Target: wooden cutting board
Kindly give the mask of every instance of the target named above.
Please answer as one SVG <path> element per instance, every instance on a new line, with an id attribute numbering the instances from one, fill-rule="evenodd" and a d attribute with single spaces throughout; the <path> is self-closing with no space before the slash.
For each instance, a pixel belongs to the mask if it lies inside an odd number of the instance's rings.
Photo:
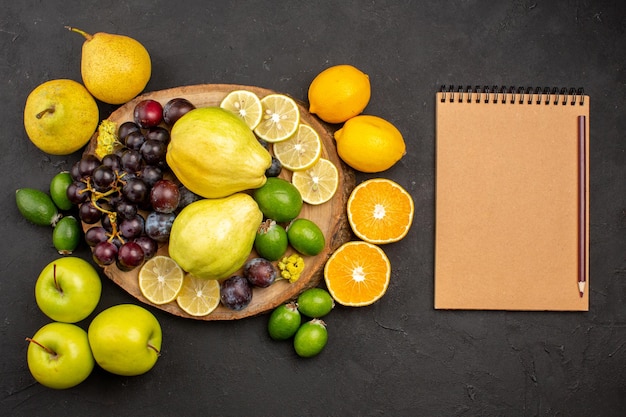
<path id="1" fill-rule="evenodd" d="M 305 203 L 299 217 L 312 220 L 321 228 L 326 239 L 326 246 L 321 253 L 313 257 L 304 257 L 305 269 L 297 282 L 291 283 L 285 280 L 279 280 L 266 289 L 254 288 L 252 300 L 248 306 L 240 311 L 234 311 L 221 305 L 207 316 L 197 317 L 189 315 L 179 308 L 175 301 L 162 305 L 154 305 L 144 298 L 138 286 L 138 276 L 139 268 L 128 272 L 121 271 L 114 264 L 103 268 L 106 276 L 142 303 L 150 305 L 177 316 L 199 320 L 235 320 L 260 314 L 271 310 L 283 303 L 296 298 L 304 290 L 318 285 L 322 278 L 325 262 L 335 249 L 352 238 L 346 214 L 346 205 L 348 197 L 355 184 L 354 173 L 338 157 L 331 131 L 315 117 L 309 113 L 303 105 L 296 100 L 300 110 L 301 122 L 308 124 L 316 130 L 322 141 L 322 157 L 331 161 L 337 166 L 339 173 L 339 185 L 336 193 L 331 200 L 321 205 L 315 206 Z M 218 106 L 224 97 L 233 90 L 245 89 L 256 93 L 260 98 L 277 92 L 271 90 L 253 86 L 226 84 L 204 84 L 186 86 L 146 93 L 125 104 L 112 113 L 108 119 L 118 124 L 133 120 L 133 109 L 139 101 L 146 99 L 154 99 L 163 105 L 173 98 L 182 97 L 187 99 L 197 107 Z M 95 133 L 84 153 L 93 153 L 97 140 L 98 133 Z M 161 244 L 158 251 L 159 255 L 168 255 L 168 244 Z M 280 177 L 290 180 L 292 174 L 284 168 Z M 85 230 L 94 225 L 83 224 Z M 294 252 L 290 247 L 286 255 Z M 256 256 L 253 250 L 249 257 Z"/>

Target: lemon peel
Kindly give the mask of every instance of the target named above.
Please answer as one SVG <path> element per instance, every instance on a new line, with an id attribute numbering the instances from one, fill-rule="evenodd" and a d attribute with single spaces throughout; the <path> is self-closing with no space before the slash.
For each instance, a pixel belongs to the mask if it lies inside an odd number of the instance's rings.
<path id="1" fill-rule="evenodd" d="M 277 263 L 280 273 L 281 278 L 289 280 L 290 284 L 296 282 L 299 278 L 303 270 L 305 265 L 304 260 L 299 254 L 293 254 L 287 257 L 284 257 Z"/>

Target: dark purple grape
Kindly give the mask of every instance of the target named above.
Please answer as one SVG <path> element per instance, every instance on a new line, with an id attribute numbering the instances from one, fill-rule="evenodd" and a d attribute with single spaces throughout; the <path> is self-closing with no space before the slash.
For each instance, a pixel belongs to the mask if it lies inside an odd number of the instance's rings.
<path id="1" fill-rule="evenodd" d="M 157 140 L 166 144 L 168 144 L 170 140 L 170 132 L 166 129 L 160 126 L 159 126 L 149 128 L 145 134 L 146 139 L 150 140 Z"/>
<path id="2" fill-rule="evenodd" d="M 137 214 L 138 210 L 137 206 L 124 198 L 121 198 L 115 205 L 115 210 L 118 215 L 120 219 L 128 219 L 132 218 Z"/>
<path id="3" fill-rule="evenodd" d="M 132 203 L 140 204 L 146 201 L 149 197 L 149 190 L 147 185 L 144 181 L 139 178 L 131 178 L 127 180 L 122 189 L 122 193 L 127 200 Z"/>
<path id="4" fill-rule="evenodd" d="M 107 240 L 99 243 L 94 246 L 92 255 L 93 259 L 98 265 L 102 266 L 111 265 L 116 261 L 118 252 L 118 247 L 113 243 Z"/>
<path id="5" fill-rule="evenodd" d="M 68 198 L 72 204 L 77 205 L 86 202 L 90 197 L 90 193 L 87 189 L 87 184 L 81 181 L 75 181 L 69 185 L 66 192 Z"/>
<path id="6" fill-rule="evenodd" d="M 80 220 L 87 224 L 94 224 L 100 221 L 102 213 L 90 200 L 80 205 L 78 216 L 79 215 Z"/>
<path id="7" fill-rule="evenodd" d="M 191 102 L 186 99 L 182 98 L 174 98 L 167 102 L 163 107 L 163 119 L 165 123 L 171 126 L 181 117 L 188 112 L 196 108 Z"/>
<path id="8" fill-rule="evenodd" d="M 85 179 L 91 176 L 93 172 L 97 167 L 101 165 L 100 159 L 93 155 L 89 154 L 84 156 L 81 160 L 78 161 L 78 173 L 81 179 Z"/>
<path id="9" fill-rule="evenodd" d="M 220 288 L 220 298 L 223 305 L 233 310 L 239 311 L 246 307 L 251 301 L 253 293 L 252 286 L 246 278 L 242 276 L 237 275 L 229 278 L 221 283 Z"/>
<path id="10" fill-rule="evenodd" d="M 145 258 L 144 252 L 140 245 L 133 241 L 129 241 L 121 245 L 119 248 L 117 256 L 117 265 L 120 270 L 125 271 L 129 271 L 139 266 L 144 262 Z"/>
<path id="11" fill-rule="evenodd" d="M 171 213 L 175 211 L 178 206 L 180 199 L 180 194 L 178 186 L 172 181 L 163 178 L 155 183 L 150 192 L 150 202 L 153 209 L 158 212 L 165 213 Z"/>
<path id="12" fill-rule="evenodd" d="M 259 257 L 253 258 L 246 262 L 243 269 L 243 275 L 247 278 L 251 285 L 263 288 L 270 286 L 274 282 L 278 275 L 278 270 L 270 261 L 264 258 Z"/>
<path id="13" fill-rule="evenodd" d="M 105 192 L 110 190 L 113 186 L 117 178 L 116 174 L 111 167 L 105 165 L 101 165 L 93 171 L 91 179 L 92 179 L 92 183 L 95 189 L 100 192 Z"/>
<path id="14" fill-rule="evenodd" d="M 151 165 L 145 165 L 140 174 L 141 179 L 147 184 L 150 188 L 154 186 L 155 183 L 163 178 L 163 170 L 157 166 Z"/>
<path id="15" fill-rule="evenodd" d="M 145 232 L 147 236 L 158 242 L 164 242 L 168 240 L 170 235 L 172 225 L 176 216 L 172 213 L 161 213 L 155 211 L 148 213 L 145 223 Z"/>
<path id="16" fill-rule="evenodd" d="M 191 191 L 186 187 L 184 185 L 180 185 L 179 188 L 180 199 L 179 200 L 178 209 L 180 210 L 192 203 L 199 200 L 201 197 Z"/>
<path id="17" fill-rule="evenodd" d="M 111 216 L 107 213 L 102 213 L 101 218 L 101 224 L 104 229 L 109 233 L 112 233 L 113 229 L 113 226 L 111 222 Z"/>
<path id="18" fill-rule="evenodd" d="M 150 127 L 157 126 L 163 119 L 163 108 L 158 101 L 150 99 L 140 101 L 135 107 L 133 114 L 134 122 L 142 128 L 146 129 Z"/>
<path id="19" fill-rule="evenodd" d="M 122 165 L 120 156 L 116 154 L 108 154 L 103 157 L 101 163 L 102 161 L 102 165 L 107 166 L 113 170 L 114 172 L 118 172 L 122 170 Z"/>
<path id="20" fill-rule="evenodd" d="M 272 161 L 271 165 L 265 172 L 265 176 L 268 177 L 278 177 L 280 174 L 282 170 L 282 164 L 278 159 L 273 156 L 272 157 Z"/>
<path id="21" fill-rule="evenodd" d="M 144 253 L 145 261 L 155 256 L 158 249 L 158 243 L 153 239 L 147 236 L 141 236 L 134 239 L 133 238 L 133 242 L 137 243 L 142 249 Z"/>
<path id="22" fill-rule="evenodd" d="M 127 148 L 135 150 L 139 150 L 146 140 L 145 136 L 143 135 L 141 131 L 136 131 L 134 132 L 130 132 L 126 137 L 124 143 Z"/>
<path id="23" fill-rule="evenodd" d="M 141 170 L 143 161 L 141 154 L 138 150 L 126 149 L 121 156 L 121 163 L 123 171 L 132 172 L 137 172 Z"/>
<path id="24" fill-rule="evenodd" d="M 72 178 L 74 181 L 78 181 L 81 180 L 80 167 L 79 169 L 80 164 L 80 160 L 79 160 L 75 162 L 70 169 L 70 174 Z"/>
<path id="25" fill-rule="evenodd" d="M 263 139 L 257 138 L 258 142 L 267 150 L 269 150 L 269 143 Z"/>
<path id="26" fill-rule="evenodd" d="M 167 144 L 163 142 L 154 139 L 150 139 L 145 141 L 142 145 L 140 149 L 141 154 L 145 163 L 149 165 L 155 165 L 157 166 L 165 164 L 165 158 L 167 150 Z"/>
<path id="27" fill-rule="evenodd" d="M 118 231 L 124 238 L 129 239 L 133 239 L 138 237 L 142 235 L 144 228 L 145 220 L 140 214 L 136 214 L 133 218 L 127 219 L 123 219 L 118 225 Z"/>
<path id="28" fill-rule="evenodd" d="M 119 126 L 118 131 L 118 138 L 120 142 L 125 143 L 125 140 L 128 134 L 132 132 L 140 131 L 140 127 L 135 123 L 131 121 L 126 121 Z"/>
<path id="29" fill-rule="evenodd" d="M 95 246 L 99 243 L 107 240 L 109 236 L 104 228 L 100 226 L 94 226 L 90 228 L 85 232 L 85 240 L 87 244 L 91 247 Z"/>

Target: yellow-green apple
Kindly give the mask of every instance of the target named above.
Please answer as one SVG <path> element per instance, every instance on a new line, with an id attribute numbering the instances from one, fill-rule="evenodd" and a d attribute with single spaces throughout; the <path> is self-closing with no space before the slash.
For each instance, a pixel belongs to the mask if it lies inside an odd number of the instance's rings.
<path id="1" fill-rule="evenodd" d="M 95 309 L 101 297 L 102 286 L 100 278 L 94 267 L 83 259 L 75 257 L 63 257 L 51 262 L 43 269 L 38 278 L 35 287 L 35 295 L 37 304 L 43 313 L 55 321 L 70 323 L 75 323 L 88 317 Z"/>
<path id="2" fill-rule="evenodd" d="M 120 304 L 106 309 L 99 313 L 92 321 L 88 329 L 88 337 L 94 357 L 99 366 L 105 370 L 118 375 L 133 376 L 142 374 L 150 370 L 155 364 L 159 356 L 162 342 L 162 332 L 159 322 L 153 314 L 144 308 L 133 304 Z"/>
<path id="3" fill-rule="evenodd" d="M 88 340 L 87 332 L 75 324 L 52 322 L 39 329 L 32 338 L 26 338 L 29 343 L 27 354 L 27 364 L 32 375 L 39 383 L 50 388 L 59 389 L 64 389 L 73 387 L 84 381 L 90 374 L 94 367 L 94 361 Z"/>

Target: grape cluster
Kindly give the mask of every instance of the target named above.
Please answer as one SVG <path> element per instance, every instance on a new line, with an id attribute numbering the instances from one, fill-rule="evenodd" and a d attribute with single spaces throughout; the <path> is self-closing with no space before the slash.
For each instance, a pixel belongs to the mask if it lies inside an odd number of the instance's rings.
<path id="1" fill-rule="evenodd" d="M 90 154 L 85 155 L 73 165 L 70 172 L 73 181 L 67 190 L 68 200 L 79 206 L 78 214 L 82 222 L 91 226 L 85 233 L 85 241 L 93 248 L 93 261 L 102 266 L 116 264 L 120 270 L 127 271 L 134 269 L 156 254 L 159 244 L 168 241 L 171 228 L 178 211 L 199 197 L 177 182 L 169 170 L 165 158 L 170 136 L 168 129 L 178 118 L 195 107 L 185 99 L 173 99 L 164 106 L 153 100 L 143 100 L 136 105 L 133 114 L 134 120 L 125 122 L 120 125 L 117 132 L 119 147 L 100 159 Z"/>

